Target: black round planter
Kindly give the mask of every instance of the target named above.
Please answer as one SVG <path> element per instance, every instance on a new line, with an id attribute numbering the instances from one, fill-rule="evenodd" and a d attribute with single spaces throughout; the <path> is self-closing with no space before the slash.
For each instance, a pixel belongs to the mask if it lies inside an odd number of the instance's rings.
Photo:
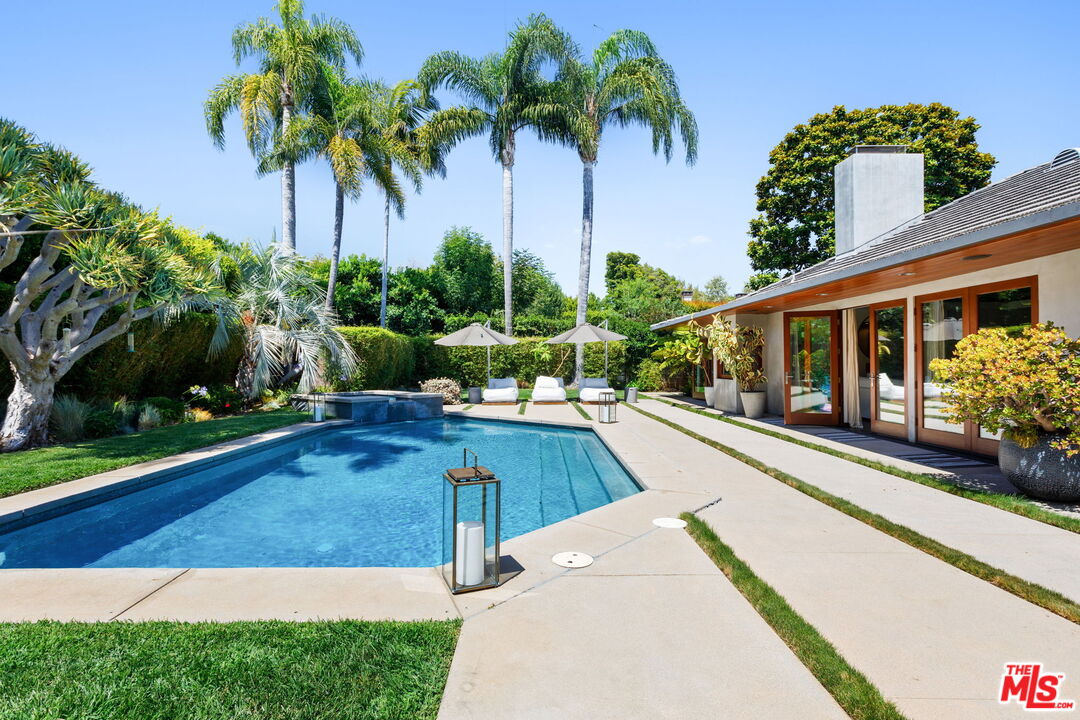
<path id="1" fill-rule="evenodd" d="M 1052 434 L 1041 434 L 1036 444 L 1029 448 L 1023 448 L 1007 438 L 1001 441 L 998 458 L 1000 468 L 1010 482 L 1025 494 L 1041 499 L 1060 502 L 1080 502 L 1080 454 L 1069 458 L 1064 451 L 1051 447 L 1050 443 L 1056 436 Z"/>

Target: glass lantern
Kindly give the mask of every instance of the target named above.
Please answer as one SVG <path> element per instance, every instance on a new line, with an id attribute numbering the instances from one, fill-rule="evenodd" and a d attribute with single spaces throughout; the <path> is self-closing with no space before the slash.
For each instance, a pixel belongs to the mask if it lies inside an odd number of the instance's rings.
<path id="1" fill-rule="evenodd" d="M 326 418 L 326 411 L 325 394 L 321 392 L 310 392 L 312 416 L 312 422 L 323 422 Z"/>
<path id="2" fill-rule="evenodd" d="M 599 422 L 604 423 L 612 423 L 616 422 L 616 409 L 617 405 L 616 398 L 614 391 L 604 391 L 599 394 L 598 405 L 599 403 Z"/>
<path id="3" fill-rule="evenodd" d="M 450 591 L 455 594 L 496 587 L 500 584 L 499 556 L 501 501 L 501 483 L 494 473 L 479 464 L 475 453 L 467 449 L 463 452 L 465 464 L 470 453 L 473 458 L 473 465 L 449 470 L 444 473 L 443 508 L 443 576 Z"/>

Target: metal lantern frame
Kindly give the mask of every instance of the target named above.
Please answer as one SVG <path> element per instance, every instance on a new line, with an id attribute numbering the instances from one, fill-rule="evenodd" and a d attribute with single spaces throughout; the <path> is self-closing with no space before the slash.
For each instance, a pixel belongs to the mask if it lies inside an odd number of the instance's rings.
<path id="1" fill-rule="evenodd" d="M 312 422 L 323 422 L 326 418 L 326 406 L 325 393 L 319 392 L 310 393 L 311 400 Z"/>
<path id="2" fill-rule="evenodd" d="M 488 469 L 479 465 L 477 454 L 466 448 L 463 452 L 463 468 L 448 469 L 442 476 L 445 481 L 443 509 L 445 521 L 446 509 L 446 492 L 452 492 L 452 516 L 448 527 L 444 528 L 444 533 L 449 532 L 451 539 L 451 558 L 443 567 L 443 578 L 452 594 L 459 594 L 497 587 L 501 584 L 500 559 L 501 515 L 501 481 Z M 458 529 L 460 503 L 463 492 L 475 493 L 478 487 L 480 494 L 480 515 L 484 520 L 484 578 L 480 583 L 468 585 L 458 582 L 458 565 L 460 558 L 458 543 L 459 536 Z M 487 520 L 489 503 L 494 503 L 494 534 L 493 553 L 489 555 L 487 541 Z M 466 465 L 469 454 L 473 455 L 473 466 Z"/>
<path id="3" fill-rule="evenodd" d="M 601 391 L 598 397 L 598 421 L 601 423 L 612 423 L 616 422 L 616 413 L 617 403 L 616 396 L 614 391 Z"/>

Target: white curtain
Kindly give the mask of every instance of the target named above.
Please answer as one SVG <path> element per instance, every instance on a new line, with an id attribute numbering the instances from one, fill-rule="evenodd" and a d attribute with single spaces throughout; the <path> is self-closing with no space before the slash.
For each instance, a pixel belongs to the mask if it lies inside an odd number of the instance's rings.
<path id="1" fill-rule="evenodd" d="M 863 428 L 860 405 L 857 336 L 858 330 L 855 315 L 855 310 L 849 308 L 842 311 L 842 327 L 843 349 L 842 365 L 843 387 L 843 419 L 850 426 L 854 428 Z"/>

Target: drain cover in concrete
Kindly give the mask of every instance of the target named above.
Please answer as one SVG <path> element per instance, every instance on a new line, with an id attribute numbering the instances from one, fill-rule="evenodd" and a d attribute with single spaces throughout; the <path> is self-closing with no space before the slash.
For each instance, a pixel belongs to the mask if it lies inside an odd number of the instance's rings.
<path id="1" fill-rule="evenodd" d="M 552 555 L 552 562 L 559 566 L 567 568 L 576 568 L 587 567 L 593 563 L 593 557 L 587 554 L 579 552 L 563 552 Z"/>
<path id="2" fill-rule="evenodd" d="M 687 526 L 687 522 L 678 518 L 666 517 L 659 517 L 661 518 L 656 518 L 652 521 L 655 526 L 662 528 L 684 528 Z"/>

